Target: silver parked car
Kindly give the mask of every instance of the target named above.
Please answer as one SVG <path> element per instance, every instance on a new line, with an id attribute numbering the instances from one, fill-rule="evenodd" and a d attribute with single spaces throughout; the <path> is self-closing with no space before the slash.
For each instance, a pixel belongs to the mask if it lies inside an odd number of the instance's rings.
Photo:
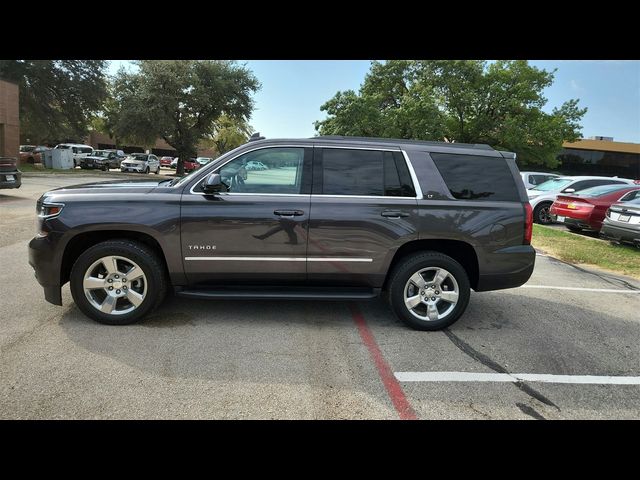
<path id="1" fill-rule="evenodd" d="M 622 201 L 614 204 L 607 210 L 603 225 L 601 232 L 601 236 L 617 242 L 628 243 L 640 248 L 640 199 L 636 196 L 638 192 L 633 191 L 627 194 L 620 200 L 624 200 L 627 195 L 634 194 L 635 198 L 629 201 Z"/>

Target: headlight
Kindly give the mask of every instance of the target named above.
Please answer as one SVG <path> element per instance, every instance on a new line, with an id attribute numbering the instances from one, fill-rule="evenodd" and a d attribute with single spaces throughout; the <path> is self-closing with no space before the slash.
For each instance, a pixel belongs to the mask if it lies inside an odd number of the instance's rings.
<path id="1" fill-rule="evenodd" d="M 53 203 L 41 202 L 39 201 L 36 208 L 38 217 L 43 219 L 55 217 L 55 216 L 59 215 L 64 207 L 64 204 L 58 203 Z"/>

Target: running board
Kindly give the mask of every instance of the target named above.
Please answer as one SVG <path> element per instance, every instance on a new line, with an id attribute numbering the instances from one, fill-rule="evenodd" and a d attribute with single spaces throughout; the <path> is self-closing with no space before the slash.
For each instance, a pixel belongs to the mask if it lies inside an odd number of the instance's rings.
<path id="1" fill-rule="evenodd" d="M 207 289 L 176 290 L 176 295 L 185 298 L 214 299 L 228 299 L 283 300 L 358 300 L 376 298 L 380 293 L 380 289 L 346 287 L 342 288 L 310 287 L 232 287 L 226 286 Z"/>

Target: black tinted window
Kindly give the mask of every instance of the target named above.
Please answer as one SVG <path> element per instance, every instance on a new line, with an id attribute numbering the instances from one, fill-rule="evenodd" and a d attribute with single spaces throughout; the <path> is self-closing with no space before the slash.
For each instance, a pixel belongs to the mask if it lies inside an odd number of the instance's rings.
<path id="1" fill-rule="evenodd" d="M 519 201 L 519 195 L 515 181 L 505 159 L 494 157 L 485 157 L 469 155 L 430 153 L 451 194 L 454 198 L 472 200 L 507 201 Z"/>
<path id="2" fill-rule="evenodd" d="M 356 195 L 379 196 L 384 195 L 384 178 L 383 151 L 354 150 L 325 148 L 323 152 L 323 193 L 331 195 Z"/>

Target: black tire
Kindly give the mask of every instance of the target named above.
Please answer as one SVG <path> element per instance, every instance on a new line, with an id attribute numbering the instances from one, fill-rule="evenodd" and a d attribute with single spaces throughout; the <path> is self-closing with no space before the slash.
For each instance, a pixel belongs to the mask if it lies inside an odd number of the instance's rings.
<path id="1" fill-rule="evenodd" d="M 158 167 L 155 172 L 155 174 L 159 174 L 160 172 L 160 167 Z"/>
<path id="2" fill-rule="evenodd" d="M 99 323 L 111 325 L 125 325 L 135 323 L 158 307 L 165 298 L 168 286 L 166 273 L 162 262 L 154 252 L 144 245 L 137 242 L 125 239 L 105 241 L 93 246 L 81 254 L 73 265 L 70 277 L 70 287 L 73 299 L 80 310 L 86 315 Z M 144 273 L 148 284 L 146 297 L 136 309 L 129 313 L 118 315 L 106 314 L 93 307 L 85 295 L 83 287 L 83 278 L 86 271 L 96 260 L 108 255 L 115 255 L 127 258 L 138 264 Z"/>
<path id="3" fill-rule="evenodd" d="M 391 274 L 388 286 L 388 296 L 391 307 L 400 320 L 412 329 L 427 331 L 441 330 L 453 324 L 464 312 L 467 308 L 470 296 L 470 285 L 467 273 L 460 263 L 448 256 L 437 252 L 429 251 L 423 251 L 403 258 L 395 267 Z M 459 295 L 457 303 L 452 311 L 443 319 L 431 321 L 421 320 L 413 315 L 404 303 L 405 287 L 411 276 L 420 270 L 429 267 L 437 267 L 446 269 L 456 280 L 459 290 Z"/>
<path id="4" fill-rule="evenodd" d="M 549 213 L 549 210 L 553 202 L 543 202 L 535 207 L 533 214 L 534 221 L 539 224 L 546 225 L 553 223 Z"/>
<path id="5" fill-rule="evenodd" d="M 149 174 L 150 170 L 148 166 L 147 166 L 144 172 L 145 174 Z"/>
<path id="6" fill-rule="evenodd" d="M 571 225 L 566 225 L 565 223 L 565 227 L 570 231 L 574 233 L 580 233 L 584 230 L 582 228 L 573 226 Z"/>

